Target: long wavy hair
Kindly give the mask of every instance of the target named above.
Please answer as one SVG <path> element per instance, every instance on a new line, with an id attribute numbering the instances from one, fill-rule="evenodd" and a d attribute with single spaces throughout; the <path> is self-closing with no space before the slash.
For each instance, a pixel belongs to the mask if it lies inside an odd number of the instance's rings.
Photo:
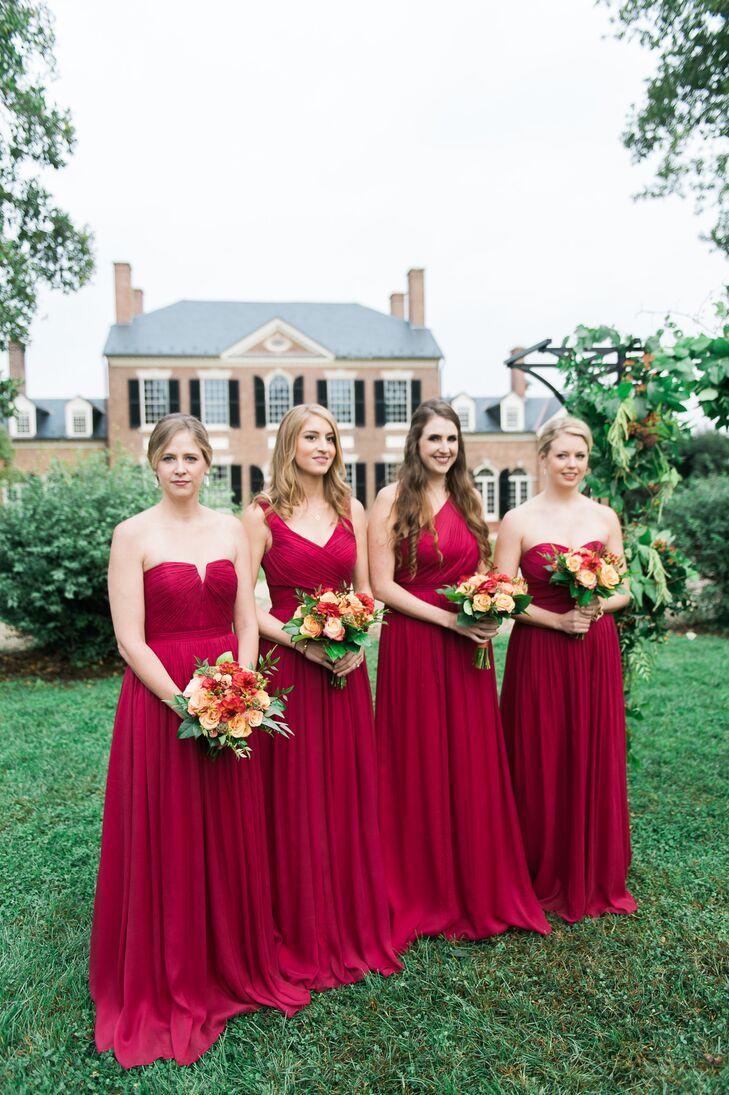
<path id="1" fill-rule="evenodd" d="M 420 404 L 413 415 L 405 444 L 403 461 L 399 469 L 394 507 L 393 546 L 397 555 L 404 540 L 408 541 L 408 564 L 411 577 L 417 573 L 417 548 L 421 531 L 427 531 L 432 535 L 438 557 L 442 561 L 433 514 L 427 491 L 428 481 L 418 448 L 421 437 L 430 419 L 437 416 L 447 419 L 457 429 L 458 451 L 456 459 L 446 475 L 446 486 L 450 496 L 477 540 L 482 565 L 490 562 L 491 554 L 488 528 L 483 516 L 483 503 L 475 487 L 467 466 L 459 418 L 450 404 L 440 399 L 433 399 Z"/>
<path id="2" fill-rule="evenodd" d="M 270 503 L 274 511 L 284 520 L 290 519 L 295 509 L 306 501 L 300 480 L 295 458 L 298 439 L 307 419 L 314 414 L 326 422 L 334 436 L 335 452 L 334 460 L 324 476 L 324 497 L 340 519 L 349 521 L 351 509 L 351 491 L 346 481 L 340 437 L 335 419 L 329 410 L 317 404 L 301 404 L 290 409 L 282 419 L 277 432 L 271 463 L 270 480 L 266 490 L 258 497 Z"/>

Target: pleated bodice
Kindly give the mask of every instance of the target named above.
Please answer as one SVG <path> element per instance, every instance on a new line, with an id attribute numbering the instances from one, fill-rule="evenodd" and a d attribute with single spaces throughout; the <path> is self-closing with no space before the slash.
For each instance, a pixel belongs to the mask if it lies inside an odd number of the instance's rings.
<path id="1" fill-rule="evenodd" d="M 438 588 L 457 583 L 461 577 L 475 573 L 479 563 L 479 548 L 476 539 L 458 510 L 449 498 L 434 517 L 434 525 L 437 535 L 437 545 L 443 559 L 438 556 L 434 535 L 426 530 L 421 531 L 417 549 L 417 570 L 415 576 L 410 575 L 408 560 L 408 544 L 406 540 L 400 544 L 400 560 L 394 577 L 397 583 L 420 599 L 452 611 L 458 611 L 444 596 L 435 592 Z"/>
<path id="2" fill-rule="evenodd" d="M 535 545 L 524 552 L 520 562 L 521 571 L 528 584 L 529 593 L 533 598 L 534 604 L 538 607 L 561 614 L 565 613 L 574 607 L 574 602 L 567 587 L 550 584 L 551 573 L 546 569 L 550 561 L 543 556 L 547 555 L 552 556 L 556 551 L 563 552 L 569 550 L 567 546 L 550 542 L 544 542 Z M 580 546 L 599 550 L 604 546 L 601 541 L 592 541 Z"/>
<path id="3" fill-rule="evenodd" d="M 147 642 L 177 639 L 183 636 L 208 635 L 231 631 L 234 607 L 237 591 L 237 578 L 234 565 L 230 559 L 220 559 L 209 562 L 202 579 L 194 563 L 166 561 L 144 572 L 145 608 L 145 631 Z"/>
<path id="4" fill-rule="evenodd" d="M 322 585 L 337 589 L 351 584 L 356 557 L 356 542 L 351 530 L 340 519 L 325 545 L 319 545 L 291 529 L 274 511 L 267 507 L 266 518 L 273 532 L 272 545 L 263 556 L 262 565 L 266 577 L 272 604 L 271 613 L 279 620 L 290 619 L 298 604 L 295 590 L 300 589 L 310 592 Z"/>

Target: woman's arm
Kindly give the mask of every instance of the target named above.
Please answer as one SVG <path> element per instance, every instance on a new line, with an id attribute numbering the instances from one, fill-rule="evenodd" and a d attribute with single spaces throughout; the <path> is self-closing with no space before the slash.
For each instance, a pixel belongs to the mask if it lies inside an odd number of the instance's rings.
<path id="1" fill-rule="evenodd" d="M 356 560 L 353 575 L 353 584 L 354 590 L 366 593 L 371 596 L 372 590 L 369 571 L 367 537 L 367 523 L 364 508 L 358 500 L 352 499 L 351 519 L 356 542 Z"/>
<path id="2" fill-rule="evenodd" d="M 248 541 L 243 528 L 237 520 L 230 518 L 235 523 L 234 536 L 235 566 L 238 582 L 236 599 L 234 609 L 234 626 L 238 641 L 238 660 L 242 665 L 256 668 L 258 659 L 258 628 L 254 590 Z"/>
<path id="3" fill-rule="evenodd" d="M 605 613 L 615 613 L 626 607 L 631 602 L 631 595 L 629 591 L 629 581 L 627 573 L 621 575 L 621 585 L 626 592 L 617 593 L 605 599 L 600 599 L 600 605 Z M 613 510 L 609 508 L 610 529 L 606 546 L 607 550 L 619 557 L 622 561 L 624 557 L 624 549 L 622 533 L 619 518 Z"/>
<path id="4" fill-rule="evenodd" d="M 391 608 L 417 619 L 455 631 L 482 645 L 496 633 L 499 624 L 495 621 L 485 619 L 471 627 L 465 628 L 456 625 L 456 614 L 438 606 L 424 602 L 406 590 L 394 580 L 395 558 L 392 545 L 393 507 L 396 485 L 380 490 L 370 516 L 368 531 L 368 541 L 371 579 L 375 596 Z"/>
<path id="5" fill-rule="evenodd" d="M 108 573 L 108 587 L 112 619 L 119 652 L 135 674 L 149 690 L 163 702 L 173 706 L 173 697 L 181 693 L 188 682 L 184 680 L 179 687 L 172 679 L 158 657 L 145 642 L 145 621 L 143 559 L 134 525 L 131 530 L 127 521 L 115 529 L 112 540 Z"/>

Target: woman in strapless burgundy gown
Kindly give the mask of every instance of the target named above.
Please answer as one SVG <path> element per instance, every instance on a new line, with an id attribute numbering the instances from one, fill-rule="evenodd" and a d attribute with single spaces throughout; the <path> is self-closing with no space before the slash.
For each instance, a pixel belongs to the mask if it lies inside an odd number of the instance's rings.
<path id="1" fill-rule="evenodd" d="M 474 668 L 475 643 L 483 644 L 497 629 L 490 620 L 468 630 L 456 626 L 454 608 L 436 589 L 487 566 L 491 554 L 482 506 L 468 474 L 458 418 L 448 403 L 436 399 L 421 405 L 413 415 L 398 483 L 381 490 L 370 518 L 370 561 L 375 594 L 391 608 L 380 644 L 376 712 L 381 824 L 395 947 L 402 951 L 416 936 L 441 934 L 479 939 L 516 927 L 546 933 L 550 930 L 530 883 L 512 792 L 499 714 L 494 671 Z"/>
<path id="2" fill-rule="evenodd" d="M 571 922 L 608 913 L 632 913 L 637 906 L 625 886 L 631 854 L 627 799 L 625 727 L 621 658 L 613 613 L 628 604 L 628 593 L 620 593 L 579 610 L 564 587 L 551 586 L 544 556 L 558 549 L 602 546 L 622 557 L 622 537 L 616 513 L 582 495 L 578 489 L 587 471 L 592 439 L 588 427 L 578 419 L 563 418 L 548 426 L 539 438 L 539 451 L 546 484 L 544 491 L 505 516 L 498 535 L 495 557 L 496 566 L 513 574 L 519 564 L 534 600 L 526 615 L 517 618 L 509 643 L 501 700 L 501 708 L 517 805 L 534 888 L 544 908 Z"/>
<path id="3" fill-rule="evenodd" d="M 150 437 L 148 454 L 162 491 L 161 503 L 121 524 L 114 533 L 109 572 L 110 603 L 119 646 L 128 665 L 122 685 L 111 747 L 91 944 L 90 987 L 96 1006 L 96 1043 L 99 1051 L 112 1049 L 124 1067 L 147 1064 L 157 1058 L 173 1058 L 180 1064 L 191 1064 L 218 1037 L 230 1015 L 269 1005 L 291 1014 L 308 1002 L 308 993 L 286 981 L 279 971 L 274 935 L 257 739 L 252 760 L 239 760 L 230 753 L 211 760 L 197 741 L 176 739 L 180 719 L 169 704 L 193 676 L 196 658 L 212 661 L 228 649 L 249 665 L 257 656 L 257 636 L 248 547 L 237 520 L 201 507 L 197 496 L 212 454 L 204 427 L 189 415 L 172 415 L 160 421 Z"/>
<path id="4" fill-rule="evenodd" d="M 274 449 L 269 490 L 246 511 L 244 521 L 251 545 L 253 573 L 263 566 L 272 604 L 270 612 L 258 609 L 260 635 L 278 645 L 278 686 L 293 686 L 286 715 L 295 737 L 282 750 L 266 740 L 258 748 L 264 782 L 273 887 L 274 916 L 281 941 L 280 966 L 291 981 L 318 991 L 359 980 L 370 970 L 387 975 L 401 968 L 392 946 L 386 896 L 382 885 L 383 865 L 377 814 L 376 762 L 371 691 L 362 654 L 348 654 L 332 664 L 318 643 L 293 643 L 281 625 L 292 617 L 297 606 L 296 590 L 355 585 L 357 591 L 369 592 L 364 513 L 344 482 L 341 448 L 335 421 L 328 410 L 316 404 L 293 407 L 280 424 Z M 343 689 L 331 686 L 332 673 L 347 678 Z"/>

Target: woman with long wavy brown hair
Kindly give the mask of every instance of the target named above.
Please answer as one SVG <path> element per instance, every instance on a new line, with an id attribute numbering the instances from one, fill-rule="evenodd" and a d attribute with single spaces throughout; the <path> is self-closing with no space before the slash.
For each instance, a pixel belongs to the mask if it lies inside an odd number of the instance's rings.
<path id="1" fill-rule="evenodd" d="M 490 565 L 490 548 L 481 503 L 468 473 L 458 417 L 447 402 L 431 399 L 414 413 L 397 482 L 379 492 L 369 522 L 369 547 L 374 593 L 391 608 L 380 646 L 377 689 L 376 724 L 379 766 L 380 820 L 395 948 L 402 951 L 417 935 L 463 936 L 476 939 L 517 927 L 546 933 L 550 930 L 531 887 L 514 804 L 499 714 L 494 672 L 473 666 L 474 643 L 484 645 L 497 629 L 489 620 L 467 629 L 458 626 L 452 605 L 436 590 Z"/>
<path id="2" fill-rule="evenodd" d="M 293 688 L 287 703 L 287 720 L 295 734 L 290 742 L 258 742 L 255 756 L 262 769 L 271 865 L 274 918 L 281 941 L 279 960 L 290 981 L 316 991 L 359 980 L 371 969 L 387 975 L 400 967 L 391 943 L 387 904 L 381 883 L 383 868 L 376 804 L 376 764 L 371 691 L 362 653 L 349 653 L 332 663 L 318 642 L 304 641 L 294 645 L 282 626 L 296 611 L 298 588 L 311 592 L 320 585 L 337 588 L 354 584 L 356 591 L 370 594 L 367 559 L 364 510 L 346 485 L 337 423 L 326 408 L 315 404 L 293 407 L 280 424 L 273 452 L 269 488 L 245 511 L 244 522 L 251 547 L 253 575 L 263 566 L 272 603 L 269 611 L 258 608 L 260 637 L 278 646 L 277 686 Z M 348 677 L 345 689 L 331 687 L 331 674 Z"/>

